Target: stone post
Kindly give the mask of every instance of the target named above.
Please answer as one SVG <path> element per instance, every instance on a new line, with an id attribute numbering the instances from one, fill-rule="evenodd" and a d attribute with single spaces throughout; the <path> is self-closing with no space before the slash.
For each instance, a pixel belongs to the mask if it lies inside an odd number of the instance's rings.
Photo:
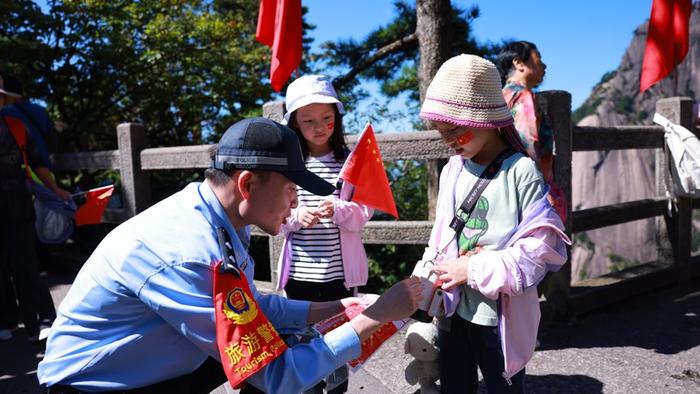
<path id="1" fill-rule="evenodd" d="M 446 159 L 428 159 L 426 163 L 428 175 L 427 195 L 428 203 L 428 221 L 434 221 L 436 216 L 437 204 L 438 199 L 440 171 L 447 161 Z"/>
<path id="2" fill-rule="evenodd" d="M 141 169 L 140 156 L 141 151 L 146 148 L 146 139 L 145 130 L 142 125 L 134 123 L 122 123 L 117 126 L 119 158 L 120 162 L 120 171 L 125 211 L 125 219 L 132 217 L 144 210 L 150 205 L 151 194 L 149 174 Z"/>
<path id="3" fill-rule="evenodd" d="M 543 114 L 543 124 L 547 125 L 553 130 L 554 144 L 554 180 L 566 196 L 567 210 L 566 233 L 571 237 L 572 179 L 571 169 L 572 160 L 571 94 L 565 91 L 544 91 L 537 95 L 538 110 Z M 569 315 L 569 299 L 571 279 L 571 254 L 569 249 L 569 259 L 559 272 L 550 272 L 540 285 L 539 290 L 546 300 L 541 306 L 542 312 L 542 320 L 544 324 L 554 318 L 563 318 Z"/>
<path id="4" fill-rule="evenodd" d="M 271 281 L 274 286 L 277 282 L 280 273 L 277 270 L 277 264 L 282 250 L 283 238 L 274 236 L 268 236 L 268 244 L 270 263 L 270 267 Z M 271 102 L 264 103 L 263 108 L 263 117 L 271 119 L 278 122 L 282 121 L 285 111 L 284 101 L 273 101 Z"/>
<path id="5" fill-rule="evenodd" d="M 685 197 L 678 197 L 673 205 L 672 212 L 665 214 L 665 222 L 673 253 L 673 260 L 677 273 L 678 281 L 682 283 L 688 282 L 691 278 L 690 271 L 691 238 L 692 218 L 692 200 Z M 681 125 L 694 132 L 692 115 L 693 100 L 686 97 L 674 97 L 657 100 L 656 112 L 662 115 L 672 122 Z M 665 156 L 660 168 L 664 178 L 671 179 L 667 164 L 673 159 L 669 156 Z"/>

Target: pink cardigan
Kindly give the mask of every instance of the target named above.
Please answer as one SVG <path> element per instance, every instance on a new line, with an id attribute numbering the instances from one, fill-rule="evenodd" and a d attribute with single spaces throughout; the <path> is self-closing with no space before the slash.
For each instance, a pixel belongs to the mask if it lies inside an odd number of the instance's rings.
<path id="1" fill-rule="evenodd" d="M 350 201 L 354 188 L 349 182 L 344 182 L 340 192 L 340 199 L 334 199 L 334 211 L 333 222 L 339 227 L 341 250 L 344 274 L 344 286 L 349 288 L 366 285 L 368 277 L 368 263 L 361 237 L 363 228 L 367 222 L 373 216 L 374 210 L 363 205 Z M 277 285 L 278 290 L 283 289 L 286 285 L 289 275 L 292 254 L 291 245 L 291 239 L 293 232 L 301 229 L 301 223 L 296 220 L 296 208 L 287 219 L 287 223 L 282 225 L 280 232 L 285 238 L 278 264 L 279 275 Z"/>
<path id="2" fill-rule="evenodd" d="M 536 285 L 541 281 L 548 270 L 557 271 L 567 260 L 566 244 L 570 244 L 570 240 L 563 232 L 564 227 L 559 217 L 546 199 L 542 198 L 528 206 L 523 213 L 521 222 L 496 250 L 482 251 L 470 258 L 468 285 L 488 298 L 500 301 L 498 324 L 505 363 L 503 377 L 508 380 L 523 369 L 534 353 L 540 316 Z M 423 259 L 435 257 L 436 249 L 455 237 L 455 232 L 448 226 L 454 216 L 455 200 L 455 186 L 462 167 L 462 157 L 453 155 L 441 174 L 436 218 Z M 456 310 L 460 297 L 458 287 L 444 293 L 445 314 L 450 317 Z M 457 242 L 450 242 L 444 256 L 445 260 L 458 258 Z"/>

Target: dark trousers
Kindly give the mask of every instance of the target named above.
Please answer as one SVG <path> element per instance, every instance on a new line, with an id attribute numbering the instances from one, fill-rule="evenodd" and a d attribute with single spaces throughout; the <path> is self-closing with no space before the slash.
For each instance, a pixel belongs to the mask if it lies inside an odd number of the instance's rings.
<path id="1" fill-rule="evenodd" d="M 451 319 L 451 331 L 439 330 L 438 344 L 440 349 L 439 358 L 441 393 L 477 393 L 478 379 L 477 367 L 481 370 L 489 393 L 524 393 L 524 369 L 510 379 L 513 385 L 509 385 L 502 375 L 504 368 L 504 361 L 497 327 L 489 327 L 477 325 L 466 321 L 455 314 Z"/>
<path id="2" fill-rule="evenodd" d="M 19 314 L 14 287 L 12 283 L 9 268 L 7 265 L 6 258 L 0 256 L 0 329 L 15 329 L 19 322 Z M 5 251 L 0 249 L 0 255 L 4 255 Z"/>
<path id="3" fill-rule="evenodd" d="M 289 279 L 285 287 L 285 291 L 288 297 L 292 299 L 313 301 L 318 302 L 333 301 L 352 296 L 352 291 L 345 288 L 342 280 L 337 280 L 321 283 L 302 281 L 298 281 L 293 279 Z M 346 393 L 348 386 L 348 382 L 346 379 L 343 383 L 326 392 L 333 394 Z M 309 392 L 322 393 L 326 382 L 321 382 Z M 246 391 L 241 394 L 248 394 Z M 345 366 L 340 368 L 346 368 Z"/>
<path id="4" fill-rule="evenodd" d="M 40 322 L 50 323 L 56 318 L 56 313 L 50 293 L 48 288 L 39 275 L 39 266 L 36 248 L 35 230 L 33 221 L 10 221 L 0 220 L 0 265 L 4 268 L 0 268 L 0 286 L 3 286 L 0 290 L 2 313 L 16 313 L 11 311 L 14 300 L 10 283 L 14 283 L 14 289 L 19 307 L 20 316 L 25 326 L 28 336 L 38 335 Z M 12 277 L 12 282 L 10 282 L 8 275 Z M 17 311 L 16 303 L 13 310 Z"/>
<path id="5" fill-rule="evenodd" d="M 302 281 L 298 281 L 293 279 L 289 279 L 285 287 L 285 291 L 290 299 L 314 301 L 316 302 L 333 301 L 352 296 L 352 291 L 345 288 L 343 284 L 343 280 L 337 280 L 321 283 Z"/>
<path id="6" fill-rule="evenodd" d="M 189 374 L 151 385 L 135 389 L 108 392 L 111 393 L 137 394 L 160 393 L 207 394 L 223 384 L 227 379 L 223 370 L 221 363 L 210 357 L 197 369 Z M 82 393 L 81 391 L 69 386 L 61 385 L 56 385 L 46 389 L 46 394 L 71 394 Z"/>

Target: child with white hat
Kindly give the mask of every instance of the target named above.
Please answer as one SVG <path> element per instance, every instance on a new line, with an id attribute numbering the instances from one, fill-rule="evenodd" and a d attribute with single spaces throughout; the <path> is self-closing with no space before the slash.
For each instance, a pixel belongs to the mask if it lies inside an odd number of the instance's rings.
<path id="1" fill-rule="evenodd" d="M 351 296 L 355 287 L 365 285 L 368 278 L 368 264 L 361 238 L 362 229 L 373 214 L 373 209 L 351 201 L 353 186 L 344 182 L 329 198 L 318 196 L 298 187 L 299 206 L 292 211 L 281 231 L 285 238 L 279 262 L 278 289 L 284 289 L 289 298 L 314 301 L 332 301 Z M 309 75 L 298 78 L 289 85 L 286 94 L 286 112 L 284 120 L 299 138 L 307 169 L 334 185 L 338 183 L 338 175 L 349 153 L 344 141 L 342 119 L 344 108 L 327 76 Z M 347 391 L 348 369 L 344 366 L 326 379 L 325 386 L 328 393 L 342 393 Z"/>
<path id="2" fill-rule="evenodd" d="M 420 116 L 430 121 L 454 153 L 441 174 L 436 217 L 430 240 L 422 261 L 432 261 L 445 295 L 443 301 L 445 317 L 439 320 L 440 380 L 443 393 L 476 393 L 478 385 L 477 367 L 481 371 L 489 392 L 523 392 L 524 367 L 534 351 L 540 314 L 536 286 L 548 269 L 557 270 L 567 259 L 566 245 L 569 241 L 563 231 L 564 225 L 545 197 L 546 187 L 534 161 L 528 157 L 513 125 L 513 119 L 502 95 L 499 72 L 492 63 L 480 57 L 463 54 L 450 59 L 441 66 L 427 90 Z"/>

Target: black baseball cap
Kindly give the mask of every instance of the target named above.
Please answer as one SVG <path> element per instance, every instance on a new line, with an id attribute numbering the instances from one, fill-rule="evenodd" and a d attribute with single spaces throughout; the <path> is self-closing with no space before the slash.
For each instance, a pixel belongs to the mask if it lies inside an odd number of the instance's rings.
<path id="1" fill-rule="evenodd" d="M 281 173 L 294 183 L 308 191 L 317 195 L 329 195 L 335 190 L 334 186 L 306 169 L 299 141 L 295 132 L 286 126 L 266 118 L 257 117 L 244 119 L 230 126 L 219 141 L 212 167 L 221 170 L 227 171 L 236 169 L 245 170 L 258 170 L 273 171 Z"/>
<path id="2" fill-rule="evenodd" d="M 19 80 L 13 76 L 4 74 L 6 75 L 0 75 L 0 93 L 4 94 L 8 96 L 18 98 L 22 97 L 22 86 Z"/>

